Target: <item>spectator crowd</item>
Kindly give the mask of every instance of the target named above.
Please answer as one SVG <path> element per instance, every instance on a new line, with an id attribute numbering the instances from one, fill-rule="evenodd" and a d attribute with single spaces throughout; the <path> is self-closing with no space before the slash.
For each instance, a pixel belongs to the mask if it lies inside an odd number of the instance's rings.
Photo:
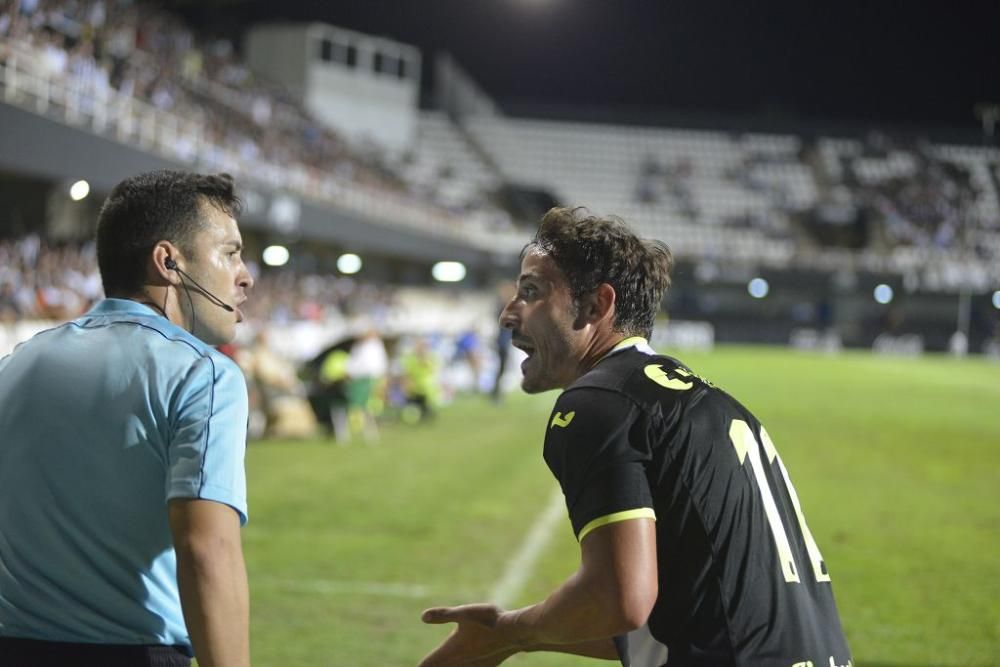
<path id="1" fill-rule="evenodd" d="M 20 320 L 67 320 L 85 312 L 103 293 L 96 261 L 96 249 L 93 242 L 81 244 L 51 244 L 33 234 L 17 240 L 0 240 L 0 323 L 10 324 Z"/>
<path id="2" fill-rule="evenodd" d="M 989 261 L 998 253 L 987 240 L 1000 238 L 1000 157 L 978 148 L 938 146 L 922 138 L 908 138 L 872 131 L 856 139 L 792 138 L 795 147 L 764 153 L 744 145 L 744 134 L 728 138 L 722 158 L 694 153 L 668 161 L 648 154 L 639 165 L 634 200 L 643 205 L 663 206 L 685 222 L 752 228 L 771 238 L 791 237 L 791 228 L 781 221 L 796 221 L 818 245 L 870 249 L 884 254 L 900 247 L 969 251 L 980 261 Z M 745 201 L 714 221 L 704 208 L 720 195 L 720 191 Z M 717 162 L 721 159 L 729 163 L 719 171 Z"/>
<path id="3" fill-rule="evenodd" d="M 52 243 L 33 233 L 18 239 L 0 239 L 0 322 L 11 323 L 22 320 L 62 321 L 76 317 L 87 311 L 93 303 L 104 296 L 97 265 L 95 244 L 91 241 L 80 243 Z M 281 271 L 268 272 L 262 277 L 257 263 L 248 262 L 257 282 L 246 310 L 253 321 L 280 324 L 305 321 L 315 322 L 348 320 L 363 316 L 382 323 L 393 304 L 393 290 L 348 277 Z"/>
<path id="4" fill-rule="evenodd" d="M 294 189 L 341 204 L 374 203 L 411 214 L 414 220 L 432 219 L 461 227 L 463 212 L 440 206 L 421 188 L 399 175 L 403 165 L 395 164 L 379 146 L 369 141 L 353 143 L 329 126 L 317 121 L 283 85 L 257 77 L 244 63 L 230 39 L 196 33 L 178 17 L 153 3 L 130 0 L 0 0 L 0 64 L 21 53 L 30 69 L 45 81 L 60 81 L 80 94 L 84 113 L 109 104 L 109 95 L 138 100 L 180 119 L 181 127 L 170 148 L 177 156 L 204 171 L 228 171 L 239 176 Z"/>

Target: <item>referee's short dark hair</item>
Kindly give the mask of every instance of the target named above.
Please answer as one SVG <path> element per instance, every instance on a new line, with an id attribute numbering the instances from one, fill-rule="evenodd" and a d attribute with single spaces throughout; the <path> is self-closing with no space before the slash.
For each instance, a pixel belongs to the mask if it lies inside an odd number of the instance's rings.
<path id="1" fill-rule="evenodd" d="M 615 216 L 603 217 L 594 216 L 585 208 L 557 208 L 550 210 L 544 215 L 535 236 L 522 251 L 522 258 L 528 252 L 535 250 L 548 254 L 567 278 L 574 302 L 578 306 L 582 297 L 592 292 L 602 283 L 610 284 L 616 292 L 615 330 L 630 335 L 649 337 L 664 294 L 671 282 L 670 275 L 673 265 L 673 256 L 667 245 L 657 240 L 642 239 L 635 235 L 622 219 Z"/>
<path id="2" fill-rule="evenodd" d="M 105 294 L 111 296 L 132 294 L 144 284 L 149 254 L 158 242 L 165 240 L 175 244 L 186 254 L 191 252 L 191 243 L 202 222 L 201 207 L 208 202 L 235 218 L 241 213 L 242 203 L 235 193 L 233 179 L 229 174 L 208 175 L 172 170 L 159 170 L 140 174 L 127 178 L 115 186 L 102 207 L 97 224 L 97 247 L 98 263 Z"/>

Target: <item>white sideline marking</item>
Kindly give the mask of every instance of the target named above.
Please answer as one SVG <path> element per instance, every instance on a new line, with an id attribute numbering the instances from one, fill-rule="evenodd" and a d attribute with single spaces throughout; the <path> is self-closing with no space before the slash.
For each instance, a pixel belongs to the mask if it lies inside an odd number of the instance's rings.
<path id="1" fill-rule="evenodd" d="M 507 607 L 516 599 L 533 570 L 538 558 L 551 538 L 554 524 L 565 516 L 565 502 L 561 490 L 557 487 L 544 511 L 535 522 L 520 548 L 508 562 L 503 576 L 494 587 L 490 599 L 500 607 Z"/>
<path id="2" fill-rule="evenodd" d="M 417 584 L 355 581 L 343 581 L 319 579 L 302 580 L 280 579 L 268 579 L 262 580 L 256 579 L 253 585 L 277 588 L 286 591 L 325 594 L 357 594 L 414 599 L 423 599 L 433 597 L 434 593 L 429 587 Z"/>

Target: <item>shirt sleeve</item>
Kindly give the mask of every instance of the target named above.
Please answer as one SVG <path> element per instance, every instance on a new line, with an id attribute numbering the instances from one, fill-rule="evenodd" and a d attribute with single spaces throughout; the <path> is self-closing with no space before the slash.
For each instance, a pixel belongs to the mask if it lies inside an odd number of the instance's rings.
<path id="1" fill-rule="evenodd" d="M 558 399 L 547 427 L 544 452 L 546 462 L 562 488 L 575 535 L 580 541 L 593 529 L 613 522 L 644 517 L 655 518 L 645 467 L 651 457 L 642 444 L 632 442 L 630 434 L 639 416 L 639 410 L 628 398 L 618 393 L 601 389 L 581 388 L 566 392 Z"/>
<path id="2" fill-rule="evenodd" d="M 247 520 L 246 482 L 244 465 L 248 414 L 248 400 L 245 380 L 239 368 L 228 359 L 205 356 L 197 361 L 182 385 L 171 406 L 171 417 L 174 427 L 168 450 L 167 498 L 199 498 L 227 504 L 238 512 L 242 526 Z"/>

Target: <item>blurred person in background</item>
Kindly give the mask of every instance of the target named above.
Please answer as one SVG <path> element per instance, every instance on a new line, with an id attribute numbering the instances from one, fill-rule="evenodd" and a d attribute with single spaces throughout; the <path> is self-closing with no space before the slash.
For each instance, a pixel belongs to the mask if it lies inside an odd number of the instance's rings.
<path id="1" fill-rule="evenodd" d="M 375 443 L 379 438 L 374 405 L 379 399 L 377 392 L 386 379 L 388 368 L 388 357 L 385 346 L 375 326 L 368 326 L 364 332 L 351 347 L 345 370 L 347 375 L 346 395 L 348 406 L 348 422 L 350 434 L 360 432 L 367 443 Z"/>
<path id="2" fill-rule="evenodd" d="M 990 334 L 983 346 L 983 354 L 993 359 L 1000 359 L 1000 315 L 994 315 L 989 325 Z"/>
<path id="3" fill-rule="evenodd" d="M 502 312 L 501 323 L 512 331 L 514 345 L 527 353 L 521 386 L 528 394 L 562 388 L 547 424 L 543 457 L 562 488 L 581 554 L 580 568 L 543 602 L 510 612 L 488 603 L 427 609 L 422 618 L 427 623 L 458 623 L 454 631 L 421 662 L 421 666 L 494 665 L 521 651 L 557 651 L 613 660 L 637 667 L 680 667 L 852 665 L 825 563 L 809 531 L 790 479 L 764 427 L 746 408 L 675 359 L 656 354 L 647 342 L 670 279 L 672 255 L 663 243 L 637 238 L 620 219 L 589 216 L 581 209 L 553 209 L 544 216 L 534 239 L 524 248 L 517 292 Z"/>
<path id="4" fill-rule="evenodd" d="M 346 442 L 349 438 L 347 419 L 347 386 L 348 380 L 347 367 L 350 356 L 349 350 L 338 347 L 327 352 L 320 362 L 315 383 L 309 394 L 309 401 L 318 420 L 337 441 Z"/>
<path id="5" fill-rule="evenodd" d="M 0 283 L 0 324 L 11 325 L 17 322 L 20 317 L 20 309 L 18 305 L 13 285 L 6 283 Z"/>
<path id="6" fill-rule="evenodd" d="M 511 341 L 511 331 L 506 327 L 499 325 L 495 341 L 495 349 L 497 356 L 497 366 L 491 396 L 495 403 L 501 403 L 503 396 L 503 380 L 512 348 Z M 513 283 L 506 281 L 497 286 L 497 294 L 499 302 L 498 314 L 503 309 L 513 296 L 515 292 L 515 287 Z"/>
<path id="7" fill-rule="evenodd" d="M 96 251 L 106 297 L 80 318 L 38 334 L 0 361 L 0 606 L 0 665 L 126 665 L 187 666 L 195 654 L 201 667 L 245 667 L 250 664 L 248 584 L 239 531 L 247 516 L 244 459 L 248 411 L 246 383 L 237 365 L 213 347 L 232 341 L 251 280 L 241 257 L 242 239 L 235 219 L 241 208 L 230 177 L 161 170 L 129 178 L 115 186 L 99 214 Z"/>
<path id="8" fill-rule="evenodd" d="M 403 393 L 405 404 L 403 412 L 404 421 L 411 422 L 423 421 L 433 416 L 441 397 L 441 390 L 438 375 L 440 368 L 440 361 L 424 338 L 416 339 L 412 349 L 404 354 L 400 360 L 400 365 Z M 410 407 L 416 410 L 414 417 L 410 417 Z"/>
<path id="9" fill-rule="evenodd" d="M 263 428 L 260 434 L 264 437 L 307 437 L 314 434 L 317 426 L 315 418 L 306 399 L 306 392 L 293 363 L 275 351 L 270 344 L 270 336 L 266 327 L 258 331 L 253 344 L 248 348 L 237 353 L 236 357 L 251 387 L 252 406 L 263 419 Z"/>
<path id="10" fill-rule="evenodd" d="M 481 388 L 480 384 L 483 364 L 480 338 L 474 327 L 470 327 L 459 334 L 455 342 L 455 350 L 451 361 L 456 364 L 467 364 L 471 378 L 471 390 L 478 393 Z"/>

